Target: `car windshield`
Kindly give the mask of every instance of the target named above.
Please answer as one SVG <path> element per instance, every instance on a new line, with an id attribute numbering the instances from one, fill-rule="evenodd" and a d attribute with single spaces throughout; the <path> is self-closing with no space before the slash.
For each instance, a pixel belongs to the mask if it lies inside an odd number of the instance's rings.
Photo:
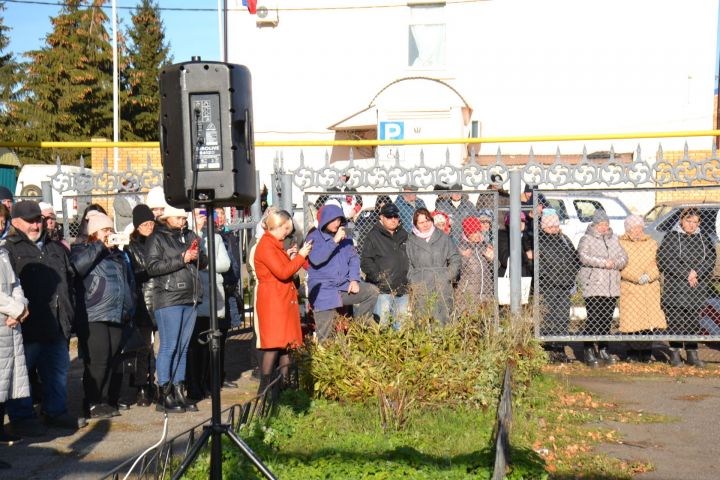
<path id="1" fill-rule="evenodd" d="M 672 207 L 665 205 L 657 205 L 650 210 L 644 217 L 646 223 L 650 223 L 655 221 L 664 216 L 672 210 Z"/>

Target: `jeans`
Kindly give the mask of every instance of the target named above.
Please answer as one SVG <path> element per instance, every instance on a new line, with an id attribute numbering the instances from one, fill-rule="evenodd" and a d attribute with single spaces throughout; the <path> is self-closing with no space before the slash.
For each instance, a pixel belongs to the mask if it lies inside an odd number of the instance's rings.
<path id="1" fill-rule="evenodd" d="M 391 319 L 393 320 L 392 326 L 395 330 L 399 329 L 404 316 L 407 316 L 408 312 L 409 295 L 404 295 L 398 296 L 390 294 L 384 294 L 380 293 L 377 298 L 377 301 L 374 312 L 379 318 L 380 325 L 388 325 Z"/>
<path id="2" fill-rule="evenodd" d="M 36 367 L 42 383 L 42 410 L 48 417 L 54 417 L 66 413 L 67 387 L 68 374 L 70 363 L 68 340 L 61 338 L 55 341 L 48 343 L 33 342 L 24 344 L 27 369 L 31 370 Z M 19 399 L 12 399 L 7 402 L 7 412 L 11 421 L 32 418 L 34 417 L 32 396 Z"/>
<path id="3" fill-rule="evenodd" d="M 156 363 L 156 367 L 159 385 L 164 385 L 170 382 L 177 385 L 185 380 L 186 365 L 188 345 L 193 331 L 198 310 L 191 304 L 166 307 L 155 310 L 156 318 L 160 340 L 159 350 Z"/>

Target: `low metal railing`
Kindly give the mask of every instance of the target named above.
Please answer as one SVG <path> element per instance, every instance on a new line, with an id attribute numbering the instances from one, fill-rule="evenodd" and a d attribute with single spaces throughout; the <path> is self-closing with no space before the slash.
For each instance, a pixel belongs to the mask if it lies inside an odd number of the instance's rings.
<path id="1" fill-rule="evenodd" d="M 151 450 L 145 449 L 120 464 L 102 476 L 100 480 L 121 480 L 125 478 L 148 480 L 157 480 L 171 477 L 174 469 L 179 467 L 180 463 L 173 460 L 184 458 L 193 446 L 205 426 L 212 422 L 209 418 L 200 423 L 164 441 Z M 279 394 L 282 376 L 278 375 L 265 389 L 261 394 L 242 404 L 234 404 L 222 411 L 222 416 L 235 432 L 239 432 L 243 427 L 258 418 L 267 418 L 272 412 Z"/>

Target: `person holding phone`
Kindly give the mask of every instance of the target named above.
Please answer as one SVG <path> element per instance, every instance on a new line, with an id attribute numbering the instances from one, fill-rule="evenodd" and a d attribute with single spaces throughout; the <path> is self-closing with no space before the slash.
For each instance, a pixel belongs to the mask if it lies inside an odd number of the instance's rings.
<path id="1" fill-rule="evenodd" d="M 287 377 L 290 363 L 289 349 L 297 347 L 303 343 L 298 302 L 298 293 L 292 278 L 304 264 L 312 249 L 312 240 L 307 241 L 296 253 L 293 257 L 284 249 L 283 241 L 293 230 L 292 218 L 288 212 L 281 210 L 269 215 L 266 220 L 267 229 L 259 241 L 254 254 L 254 265 L 258 281 L 255 305 L 257 318 L 255 325 L 257 348 L 262 351 L 260 393 L 271 382 L 274 369 L 279 366 L 282 377 Z"/>
<path id="2" fill-rule="evenodd" d="M 341 208 L 328 202 L 319 212 L 318 228 L 308 235 L 308 241 L 314 242 L 309 258 L 308 286 L 309 298 L 314 314 L 317 340 L 323 341 L 333 333 L 334 318 L 339 307 L 353 305 L 353 318 L 362 318 L 372 315 L 379 292 L 377 286 L 362 281 L 360 275 L 360 258 L 355 249 L 343 226 L 346 221 Z"/>
<path id="3" fill-rule="evenodd" d="M 130 271 L 125 255 L 112 240 L 113 233 L 113 222 L 108 216 L 98 213 L 89 217 L 87 230 L 88 236 L 84 243 L 73 245 L 70 256 L 70 261 L 80 280 L 78 284 L 82 289 L 82 307 L 86 311 L 87 325 L 81 330 L 87 333 L 79 336 L 84 362 L 83 384 L 86 406 L 91 419 L 105 419 L 120 415 L 116 407 L 119 399 L 122 377 L 119 360 L 123 328 L 131 319 L 134 308 L 134 295 Z"/>
<path id="4" fill-rule="evenodd" d="M 149 277 L 154 278 L 153 291 L 153 304 L 160 340 L 160 346 L 156 364 L 157 379 L 159 386 L 158 402 L 155 408 L 159 411 L 183 413 L 191 403 L 184 395 L 184 386 L 188 346 L 197 316 L 197 306 L 203 300 L 203 290 L 198 271 L 207 267 L 207 257 L 200 247 L 197 235 L 186 228 L 187 220 L 187 212 L 172 206 L 166 206 L 160 218 L 165 222 L 158 224 L 148 239 L 146 245 L 146 269 Z"/>

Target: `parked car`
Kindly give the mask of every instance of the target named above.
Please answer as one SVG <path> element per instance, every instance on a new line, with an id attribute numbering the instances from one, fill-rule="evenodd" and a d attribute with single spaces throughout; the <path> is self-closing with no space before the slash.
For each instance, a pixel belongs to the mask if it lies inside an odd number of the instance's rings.
<path id="1" fill-rule="evenodd" d="M 719 235 L 718 232 L 720 225 L 718 217 L 718 212 L 720 212 L 720 202 L 714 201 L 670 201 L 657 204 L 644 216 L 646 231 L 653 238 L 660 242 L 666 233 L 669 231 L 678 223 L 680 214 L 683 209 L 690 207 L 696 208 L 700 211 L 701 223 L 701 230 L 710 236 L 713 243 L 717 243 Z"/>
<path id="2" fill-rule="evenodd" d="M 609 196 L 599 193 L 572 191 L 574 192 L 547 191 L 542 193 L 545 197 L 547 205 L 557 211 L 561 224 L 561 229 L 573 242 L 576 247 L 590 224 L 595 210 L 602 209 L 607 213 L 614 233 L 620 236 L 624 231 L 624 219 L 631 213 L 626 205 L 618 198 Z"/>

